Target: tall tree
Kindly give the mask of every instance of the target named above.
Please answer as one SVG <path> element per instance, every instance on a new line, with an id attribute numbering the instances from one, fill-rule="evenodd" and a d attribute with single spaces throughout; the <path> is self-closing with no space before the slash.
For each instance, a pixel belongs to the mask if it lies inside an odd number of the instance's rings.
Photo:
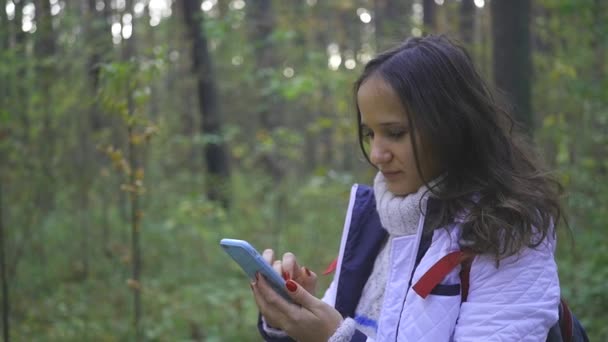
<path id="1" fill-rule="evenodd" d="M 9 317 L 10 309 L 7 264 L 6 260 L 5 241 L 7 235 L 5 231 L 3 209 L 3 174 L 0 169 L 0 273 L 1 271 L 0 278 L 2 290 L 2 334 L 5 342 L 10 342 L 10 325 Z M 0 144 L 4 143 L 3 142 L 2 132 L 0 132 Z M 4 165 L 3 155 L 0 155 L 0 160 Z M 0 154 L 3 154 L 1 150 Z"/>
<path id="2" fill-rule="evenodd" d="M 16 95 L 13 100 L 13 104 L 10 108 L 19 113 L 19 117 L 21 122 L 21 138 L 24 144 L 28 144 L 30 139 L 30 120 L 28 111 L 27 90 L 25 82 L 16 82 L 15 91 Z M 14 50 L 16 55 L 21 56 L 26 56 L 26 48 L 27 38 L 26 33 L 22 29 L 24 1 L 14 2 L 14 18 L 9 26 L 11 35 L 10 42 L 11 46 Z M 25 80 L 26 70 L 25 63 L 21 60 L 16 66 L 13 77 L 20 80 Z"/>
<path id="3" fill-rule="evenodd" d="M 529 132 L 533 132 L 534 126 L 531 102 L 531 80 L 532 68 L 530 38 L 530 22 L 531 0 L 495 0 L 490 2 L 492 21 L 493 49 L 493 66 L 494 80 L 497 87 L 506 93 L 515 107 L 515 117 Z"/>
<path id="4" fill-rule="evenodd" d="M 40 207 L 48 210 L 52 207 L 53 193 L 53 189 L 55 182 L 52 163 L 54 154 L 55 136 L 53 129 L 53 95 L 51 91 L 55 73 L 55 64 L 52 60 L 55 58 L 56 48 L 56 42 L 55 31 L 52 24 L 52 19 L 51 8 L 49 0 L 35 0 L 36 14 L 36 21 L 37 29 L 34 49 L 37 62 L 37 83 L 40 87 L 38 88 L 41 93 L 40 98 L 40 102 L 37 107 L 42 109 L 42 140 L 40 154 L 42 165 L 40 165 L 45 178 L 40 180 L 44 183 L 40 188 L 38 203 Z"/>
<path id="5" fill-rule="evenodd" d="M 1 129 L 0 130 L 0 166 L 0 192 L 0 276 L 2 299 L 2 334 L 4 342 L 10 342 L 10 308 L 9 285 L 7 267 L 7 254 L 5 249 L 7 244 L 5 243 L 7 236 L 4 225 L 5 219 L 3 212 L 4 212 L 4 203 L 3 199 L 4 193 L 4 165 L 6 165 L 6 160 L 4 148 L 5 140 L 8 133 Z M 2 115 L 0 111 L 0 119 Z"/>
<path id="6" fill-rule="evenodd" d="M 412 1 L 408 0 L 402 0 L 398 1 L 392 0 L 374 0 L 374 19 L 376 35 L 376 43 L 378 51 L 382 51 L 398 44 L 410 35 L 411 25 L 409 17 L 411 16 Z"/>
<path id="7" fill-rule="evenodd" d="M 80 150 L 82 162 L 87 164 L 81 175 L 82 184 L 80 197 L 83 207 L 88 208 L 90 192 L 94 175 L 102 169 L 102 160 L 95 157 L 101 154 L 93 152 L 92 137 L 97 137 L 107 123 L 107 116 L 104 112 L 100 103 L 98 93 L 100 89 L 100 80 L 102 65 L 110 61 L 109 57 L 113 49 L 112 42 L 110 21 L 111 13 L 111 0 L 102 0 L 103 7 L 102 11 L 97 11 L 98 0 L 88 0 L 85 17 L 87 21 L 85 28 L 85 33 L 89 42 L 88 49 L 86 76 L 90 95 L 90 102 L 88 106 L 88 115 L 80 115 L 80 139 L 81 143 Z M 101 211 L 103 218 L 101 224 L 102 238 L 99 245 L 109 257 L 108 246 L 109 235 L 108 210 L 110 201 L 103 199 Z M 83 245 L 88 245 L 88 240 L 90 229 L 83 226 L 83 241 Z M 110 187 L 106 187 L 99 195 L 103 198 L 109 198 Z M 88 254 L 85 254 L 85 275 L 87 268 Z M 90 213 L 86 213 L 82 220 L 89 220 Z"/>
<path id="8" fill-rule="evenodd" d="M 6 256 L 8 255 L 5 250 L 6 246 L 7 233 L 4 224 L 5 218 L 3 213 L 4 209 L 3 193 L 4 191 L 4 168 L 7 163 L 4 148 L 7 133 L 0 127 L 0 278 L 2 298 L 2 331 L 3 341 L 10 342 L 10 308 L 9 285 Z M 5 10 L 6 6 L 6 0 L 0 3 L 0 23 L 2 23 L 2 27 L 0 27 L 0 56 L 5 60 L 3 54 L 8 54 L 10 46 L 10 27 L 7 14 Z M 7 99 L 9 98 L 9 89 L 4 81 L 0 86 L 0 109 L 0 122 L 4 122 L 4 116 L 8 114 L 9 107 Z M 3 79 L 7 79 L 8 72 L 3 70 L 0 73 Z"/>
<path id="9" fill-rule="evenodd" d="M 460 7 L 460 34 L 462 41 L 470 50 L 473 44 L 474 33 L 475 11 L 475 7 L 474 0 L 462 0 Z"/>
<path id="10" fill-rule="evenodd" d="M 608 26 L 606 22 L 606 17 L 608 6 L 606 5 L 606 1 L 597 0 L 593 0 L 592 7 L 593 14 L 592 17 L 592 26 L 591 33 L 592 31 L 591 47 L 594 52 L 593 68 L 595 71 L 593 80 L 598 90 L 602 89 L 601 84 L 602 79 L 605 79 L 605 75 L 604 71 L 606 63 L 606 53 L 608 42 L 608 38 L 606 38 L 606 34 L 608 31 Z"/>
<path id="11" fill-rule="evenodd" d="M 436 31 L 436 27 L 437 23 L 436 16 L 437 6 L 434 0 L 423 0 L 423 30 L 425 34 L 432 33 Z"/>
<path id="12" fill-rule="evenodd" d="M 121 83 L 126 85 L 120 89 L 123 93 L 118 95 L 124 100 L 119 110 L 127 129 L 127 153 L 125 162 L 128 166 L 123 168 L 128 179 L 126 184 L 120 186 L 124 193 L 128 193 L 129 209 L 129 220 L 131 231 L 130 243 L 131 277 L 127 283 L 133 292 L 133 323 L 134 341 L 143 341 L 142 310 L 142 293 L 141 273 L 142 269 L 141 234 L 142 211 L 140 197 L 143 192 L 143 171 L 139 157 L 140 133 L 136 130 L 143 120 L 136 110 L 135 93 L 139 85 L 137 76 L 139 71 L 136 55 L 136 30 L 133 0 L 126 0 L 124 10 L 118 13 L 123 25 L 130 25 L 131 31 L 129 36 L 124 33 L 129 31 L 122 29 L 122 62 L 127 68 L 129 75 Z"/>
<path id="13" fill-rule="evenodd" d="M 258 0 L 248 4 L 246 13 L 250 39 L 253 45 L 256 81 L 262 88 L 270 88 L 274 78 L 280 77 L 278 68 L 280 61 L 277 51 L 277 47 L 273 39 L 276 23 L 275 11 L 270 0 Z M 268 92 L 261 92 L 259 97 L 256 101 L 258 110 L 257 115 L 265 132 L 272 135 L 276 129 L 282 125 L 283 105 L 279 95 Z M 270 151 L 260 156 L 265 172 L 278 182 L 283 178 L 285 171 L 278 153 Z"/>
<path id="14" fill-rule="evenodd" d="M 7 84 L 12 85 L 4 90 L 11 92 L 11 96 L 7 96 L 3 99 L 5 104 L 4 109 L 19 121 L 14 127 L 19 127 L 18 131 L 11 135 L 17 144 L 23 146 L 26 151 L 33 154 L 31 141 L 32 131 L 30 124 L 30 102 L 29 89 L 26 80 L 27 71 L 31 56 L 27 48 L 31 36 L 22 30 L 24 2 L 23 0 L 14 3 L 14 18 L 5 26 L 9 31 L 9 47 L 14 52 L 10 55 L 14 67 L 7 69 Z M 7 268 L 7 278 L 14 278 L 20 261 L 25 254 L 31 234 L 31 224 L 32 218 L 36 217 L 36 213 L 25 217 L 19 230 L 23 239 L 15 239 L 10 251 L 5 249 Z M 36 201 L 30 195 L 40 190 L 33 190 L 28 187 L 34 173 L 35 163 L 27 159 L 19 161 L 28 176 L 28 180 L 20 190 L 28 200 L 29 204 Z M 4 183 L 5 197 L 9 191 Z M 5 229 L 5 239 L 9 239 L 8 233 Z M 1 12 L 7 7 L 3 6 L 0 10 Z"/>
<path id="15" fill-rule="evenodd" d="M 197 80 L 197 89 L 201 122 L 201 134 L 214 138 L 204 146 L 204 155 L 207 171 L 207 192 L 209 199 L 222 203 L 226 208 L 229 204 L 229 183 L 230 171 L 225 144 L 222 140 L 222 125 L 220 105 L 212 60 L 210 54 L 206 37 L 203 30 L 204 19 L 198 0 L 182 0 L 184 19 L 192 44 L 192 67 Z"/>
<path id="16" fill-rule="evenodd" d="M 0 29 L 0 45 L 1 51 L 5 52 L 9 50 L 10 44 L 10 30 L 11 26 L 8 20 L 8 16 L 6 10 L 7 0 L 2 0 L 4 1 L 0 1 L 0 8 L 3 10 L 0 10 L 0 22 L 2 26 Z"/>

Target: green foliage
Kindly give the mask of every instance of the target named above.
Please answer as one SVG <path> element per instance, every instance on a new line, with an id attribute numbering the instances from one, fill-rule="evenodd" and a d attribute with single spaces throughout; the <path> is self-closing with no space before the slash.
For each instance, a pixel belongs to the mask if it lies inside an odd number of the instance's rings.
<path id="1" fill-rule="evenodd" d="M 278 228 L 278 243 L 274 243 L 277 237 L 268 231 L 277 214 L 273 194 L 262 193 L 261 177 L 234 175 L 234 208 L 228 211 L 205 199 L 197 189 L 203 188 L 204 181 L 192 183 L 193 176 L 183 172 L 174 176 L 171 184 L 164 182 L 149 190 L 142 240 L 150 247 L 144 251 L 145 261 L 143 276 L 143 304 L 145 315 L 145 336 L 149 341 L 190 340 L 195 332 L 202 334 L 206 341 L 223 341 L 227 340 L 258 341 L 256 326 L 256 309 L 244 274 L 219 247 L 219 240 L 224 237 L 249 239 L 258 249 L 273 247 L 279 252 L 292 251 L 315 272 L 320 273 L 337 253 L 344 209 L 347 205 L 349 185 L 352 177 L 333 173 L 313 178 L 306 183 L 291 181 L 287 198 L 285 226 Z M 39 229 L 53 233 L 45 235 L 45 244 L 49 254 L 43 264 L 37 254 L 26 254 L 19 279 L 28 279 L 30 282 L 13 284 L 15 315 L 20 320 L 14 332 L 15 340 L 79 341 L 83 339 L 105 341 L 125 340 L 130 335 L 131 299 L 126 281 L 129 276 L 130 263 L 124 238 L 127 228 L 116 210 L 109 213 L 109 238 L 106 242 L 110 254 L 99 244 L 91 252 L 95 263 L 87 279 L 83 280 L 77 256 L 80 252 L 76 244 L 67 243 L 75 228 L 69 210 L 57 210 Z M 102 242 L 102 232 L 96 230 L 91 238 Z M 329 277 L 322 277 L 319 290 L 328 285 Z M 91 213 L 96 216 L 104 215 L 98 207 Z M 51 287 L 45 284 L 58 284 Z"/>
<path id="2" fill-rule="evenodd" d="M 601 208 L 608 208 L 608 137 L 605 133 L 608 129 L 608 99 L 602 86 L 605 81 L 597 74 L 607 67 L 603 54 L 607 48 L 608 26 L 599 19 L 601 2 L 562 0 L 546 0 L 541 3 L 549 13 L 536 22 L 536 31 L 548 50 L 538 52 L 535 57 L 535 63 L 537 79 L 534 91 L 536 95 L 535 108 L 542 122 L 537 137 L 547 154 L 549 162 L 559 170 L 559 177 L 565 187 L 566 196 L 564 202 L 572 235 L 562 234 L 558 251 L 562 291 L 575 312 L 589 332 L 591 340 L 608 340 L 608 330 L 605 325 L 608 294 L 606 283 L 608 255 L 606 234 L 607 212 Z M 596 45 L 596 49 L 581 49 L 581 45 L 592 46 Z"/>
<path id="3" fill-rule="evenodd" d="M 146 11 L 134 16 L 136 49 L 133 59 L 122 60 L 124 43 L 112 43 L 107 20 L 123 24 L 122 14 L 126 9 L 112 8 L 109 19 L 100 11 L 82 17 L 83 6 L 65 5 L 53 19 L 56 55 L 39 57 L 33 48 L 37 33 L 18 35 L 20 24 L 0 25 L 0 37 L 10 36 L 10 48 L 0 50 L 0 179 L 3 191 L 13 341 L 120 341 L 132 339 L 133 303 L 128 281 L 131 276 L 128 194 L 120 189 L 129 173 L 142 182 L 145 170 L 146 195 L 141 197 L 143 269 L 142 278 L 145 340 L 153 341 L 259 341 L 255 327 L 256 311 L 244 275 L 217 246 L 222 237 L 246 238 L 259 248 L 274 247 L 279 253 L 291 250 L 314 271 L 319 272 L 336 256 L 348 191 L 354 180 L 372 180 L 358 154 L 351 89 L 367 55 L 373 53 L 376 12 L 370 25 L 361 22 L 355 13 L 360 6 L 372 10 L 372 3 L 346 0 L 335 2 L 272 2 L 277 25 L 266 42 L 272 43 L 272 64 L 257 68 L 255 49 L 261 42 L 251 40 L 247 9 L 257 3 L 248 1 L 245 8 L 234 9 L 235 2 L 219 2 L 207 13 L 203 30 L 212 55 L 223 123 L 221 134 L 202 134 L 196 83 L 191 72 L 191 52 L 181 17 L 176 12 L 151 28 Z M 590 333 L 591 340 L 608 340 L 608 293 L 606 285 L 608 256 L 606 231 L 608 199 L 608 80 L 605 76 L 608 28 L 603 0 L 540 0 L 533 13 L 534 55 L 534 106 L 538 124 L 535 137 L 546 160 L 554 167 L 567 192 L 564 201 L 574 243 L 564 229 L 559 235 L 558 260 L 563 294 Z M 227 143 L 234 172 L 231 183 L 233 206 L 227 210 L 205 198 L 204 146 Z M 488 75 L 491 66 L 488 10 L 477 9 L 479 31 L 472 51 L 477 64 Z M 328 45 L 334 43 L 343 58 L 357 56 L 355 69 L 328 69 Z M 441 8 L 438 22 L 448 32 L 456 27 L 459 2 L 451 1 Z M 287 172 L 279 185 L 260 169 L 260 160 L 271 155 Z M 131 171 L 126 155 L 128 141 L 138 147 L 141 167 Z M 276 115 L 281 124 L 269 128 L 260 123 L 261 113 Z M 322 277 L 319 291 L 329 284 L 329 277 Z M 100 67 L 96 86 L 91 74 Z"/>

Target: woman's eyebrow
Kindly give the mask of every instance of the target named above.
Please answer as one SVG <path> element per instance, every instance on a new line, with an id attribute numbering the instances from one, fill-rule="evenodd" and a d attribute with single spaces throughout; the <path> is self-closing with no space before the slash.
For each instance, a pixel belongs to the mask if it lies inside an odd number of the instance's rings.
<path id="1" fill-rule="evenodd" d="M 409 125 L 405 122 L 395 121 L 391 122 L 382 122 L 377 125 L 384 127 L 397 126 L 405 126 Z"/>
<path id="2" fill-rule="evenodd" d="M 407 127 L 408 125 L 407 123 L 403 122 L 396 121 L 393 121 L 389 122 L 383 122 L 376 124 L 380 127 L 392 127 L 396 126 L 403 127 Z M 361 128 L 369 128 L 368 124 L 362 123 L 360 125 Z"/>

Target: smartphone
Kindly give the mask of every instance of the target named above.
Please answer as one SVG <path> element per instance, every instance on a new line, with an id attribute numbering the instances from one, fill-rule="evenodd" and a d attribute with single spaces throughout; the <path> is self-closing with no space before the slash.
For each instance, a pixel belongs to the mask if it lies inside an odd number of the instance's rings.
<path id="1" fill-rule="evenodd" d="M 268 264 L 254 247 L 250 245 L 247 241 L 234 239 L 227 239 L 225 238 L 220 241 L 220 245 L 224 250 L 240 266 L 251 280 L 255 280 L 255 276 L 258 272 L 263 275 L 270 285 L 277 293 L 290 302 L 292 301 L 285 289 L 285 280 Z"/>

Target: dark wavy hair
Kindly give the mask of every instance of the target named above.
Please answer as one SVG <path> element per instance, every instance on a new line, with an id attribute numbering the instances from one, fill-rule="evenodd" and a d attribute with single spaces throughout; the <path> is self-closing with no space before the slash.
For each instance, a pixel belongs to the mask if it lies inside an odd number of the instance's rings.
<path id="1" fill-rule="evenodd" d="M 380 54 L 366 65 L 354 88 L 359 128 L 359 143 L 365 157 L 371 163 L 366 151 L 361 130 L 361 115 L 356 99 L 359 88 L 369 77 L 380 77 L 391 86 L 400 99 L 407 113 L 416 163 L 422 180 L 441 204 L 435 228 L 443 226 L 462 213 L 466 213 L 459 244 L 477 253 L 494 255 L 497 260 L 516 254 L 525 247 L 538 247 L 546 237 L 555 235 L 554 225 L 560 220 L 562 212 L 559 199 L 563 187 L 542 166 L 527 136 L 515 122 L 505 106 L 499 105 L 493 92 L 478 73 L 466 51 L 446 37 L 430 35 L 422 38 L 410 38 L 400 46 Z M 439 166 L 444 175 L 436 185 L 428 185 L 430 175 L 423 175 L 419 164 L 421 150 L 430 155 Z M 416 146 L 416 135 L 420 136 L 423 146 Z"/>

